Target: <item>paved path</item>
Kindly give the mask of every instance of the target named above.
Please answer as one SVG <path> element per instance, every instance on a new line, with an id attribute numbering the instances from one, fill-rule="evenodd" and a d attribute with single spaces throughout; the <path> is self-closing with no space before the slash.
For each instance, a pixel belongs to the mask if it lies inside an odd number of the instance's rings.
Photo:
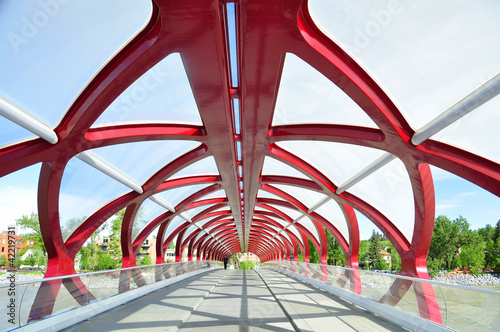
<path id="1" fill-rule="evenodd" d="M 395 327 L 380 318 L 342 300 L 279 273 L 267 270 L 252 271 L 232 270 L 214 270 L 203 274 L 190 278 L 116 308 L 65 330 L 70 332 L 99 331 L 192 331 L 305 331 L 401 331 L 401 327 Z"/>

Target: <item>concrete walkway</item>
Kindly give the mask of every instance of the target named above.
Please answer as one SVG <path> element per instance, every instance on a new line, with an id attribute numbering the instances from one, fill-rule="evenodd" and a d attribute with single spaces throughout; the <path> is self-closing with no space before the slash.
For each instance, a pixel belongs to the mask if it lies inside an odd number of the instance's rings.
<path id="1" fill-rule="evenodd" d="M 65 330 L 74 332 L 93 331 L 191 331 L 300 331 L 402 331 L 401 327 L 396 327 L 357 307 L 279 273 L 267 270 L 250 271 L 236 270 L 214 270 L 188 279 L 116 308 Z"/>

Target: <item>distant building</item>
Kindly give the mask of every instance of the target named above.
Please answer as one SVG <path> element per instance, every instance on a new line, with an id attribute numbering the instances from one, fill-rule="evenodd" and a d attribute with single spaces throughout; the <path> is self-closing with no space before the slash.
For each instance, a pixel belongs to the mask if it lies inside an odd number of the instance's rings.
<path id="1" fill-rule="evenodd" d="M 250 253 L 246 252 L 248 253 L 243 253 L 239 259 L 241 261 L 251 261 L 255 263 L 253 264 L 259 264 L 260 262 L 260 260 L 258 256 L 252 253 Z"/>
<path id="2" fill-rule="evenodd" d="M 43 253 L 42 249 L 35 249 L 31 248 L 27 250 L 23 256 L 21 256 L 22 261 L 23 260 L 26 260 L 30 255 L 37 256 L 42 256 L 43 258 Z"/>
<path id="3" fill-rule="evenodd" d="M 5 255 L 7 259 L 8 258 L 9 244 L 9 238 L 8 231 L 3 231 L 0 235 L 0 256 Z M 27 245 L 33 246 L 34 244 L 34 240 L 30 239 L 25 241 L 26 242 L 22 242 L 21 238 L 22 237 L 18 235 L 14 235 L 14 237 L 15 245 L 14 243 L 15 251 L 16 255 L 20 253 L 24 247 L 29 246 Z"/>

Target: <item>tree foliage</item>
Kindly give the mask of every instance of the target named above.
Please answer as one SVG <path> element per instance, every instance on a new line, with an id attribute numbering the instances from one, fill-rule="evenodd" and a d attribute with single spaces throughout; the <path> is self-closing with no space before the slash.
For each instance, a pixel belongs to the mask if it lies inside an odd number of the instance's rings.
<path id="1" fill-rule="evenodd" d="M 140 264 L 141 266 L 150 265 L 152 265 L 153 264 L 152 259 L 150 256 L 150 255 L 147 254 L 141 259 Z"/>
<path id="2" fill-rule="evenodd" d="M 30 239 L 32 239 L 35 245 L 41 249 L 45 255 L 46 251 L 46 247 L 45 247 L 41 233 L 39 221 L 38 214 L 33 212 L 29 215 L 24 215 L 20 218 L 16 220 L 16 223 L 21 229 L 29 232 L 21 236 L 21 240 L 24 242 Z"/>
<path id="3" fill-rule="evenodd" d="M 122 209 L 122 210 L 116 213 L 114 218 L 111 222 L 109 241 L 109 251 L 117 261 L 121 264 L 123 257 L 121 245 L 121 233 L 122 225 L 126 209 Z"/>
<path id="4" fill-rule="evenodd" d="M 454 220 L 451 220 L 445 216 L 441 215 L 436 218 L 433 236 L 429 250 L 428 258 L 442 260 L 446 265 L 446 269 L 453 269 L 456 256 L 459 254 L 461 248 L 466 246 L 477 245 L 479 238 L 471 234 L 473 233 L 469 228 L 469 224 L 467 220 L 461 216 Z"/>
<path id="5" fill-rule="evenodd" d="M 368 254 L 369 258 L 369 263 L 370 269 L 382 269 L 386 266 L 382 266 L 383 261 L 382 257 L 380 253 L 379 243 L 381 238 L 379 234 L 374 231 L 376 230 L 374 230 L 371 237 L 370 237 Z"/>
<path id="6" fill-rule="evenodd" d="M 333 234 L 325 228 L 325 230 L 327 241 L 328 246 L 327 255 L 327 264 L 330 265 L 341 266 L 345 266 L 345 256 L 343 251 L 338 241 L 334 238 Z"/>
<path id="7" fill-rule="evenodd" d="M 7 259 L 5 255 L 1 255 L 0 258 L 0 266 L 7 266 L 8 264 L 8 263 Z"/>
<path id="8" fill-rule="evenodd" d="M 116 269 L 116 261 L 108 254 L 102 253 L 98 255 L 97 263 L 96 266 L 98 270 L 112 269 Z"/>
<path id="9" fill-rule="evenodd" d="M 310 239 L 308 239 L 309 247 L 309 262 L 312 263 L 319 263 L 319 255 L 313 243 Z"/>

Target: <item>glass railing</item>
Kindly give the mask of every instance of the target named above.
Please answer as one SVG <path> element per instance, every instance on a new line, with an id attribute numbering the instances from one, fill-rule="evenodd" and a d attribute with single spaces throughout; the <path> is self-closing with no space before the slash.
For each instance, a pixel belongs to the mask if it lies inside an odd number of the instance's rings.
<path id="1" fill-rule="evenodd" d="M 286 261 L 275 261 L 262 264 L 261 268 L 277 268 L 297 273 L 338 287 L 394 308 L 409 314 L 425 318 L 459 331 L 494 331 L 500 329 L 500 291 L 483 288 L 449 284 L 428 280 L 406 277 L 393 274 L 376 272 L 326 265 Z"/>
<path id="2" fill-rule="evenodd" d="M 190 261 L 188 262 L 170 263 L 85 273 L 51 278 L 47 278 L 27 281 L 16 281 L 17 275 L 6 283 L 0 284 L 0 312 L 2 316 L 0 323 L 0 331 L 8 331 L 25 325 L 29 323 L 43 319 L 98 301 L 147 285 L 198 270 L 209 268 L 221 268 L 223 263 L 212 261 Z M 12 273 L 8 272 L 8 277 Z M 2 313 L 6 310 L 6 314 Z"/>

